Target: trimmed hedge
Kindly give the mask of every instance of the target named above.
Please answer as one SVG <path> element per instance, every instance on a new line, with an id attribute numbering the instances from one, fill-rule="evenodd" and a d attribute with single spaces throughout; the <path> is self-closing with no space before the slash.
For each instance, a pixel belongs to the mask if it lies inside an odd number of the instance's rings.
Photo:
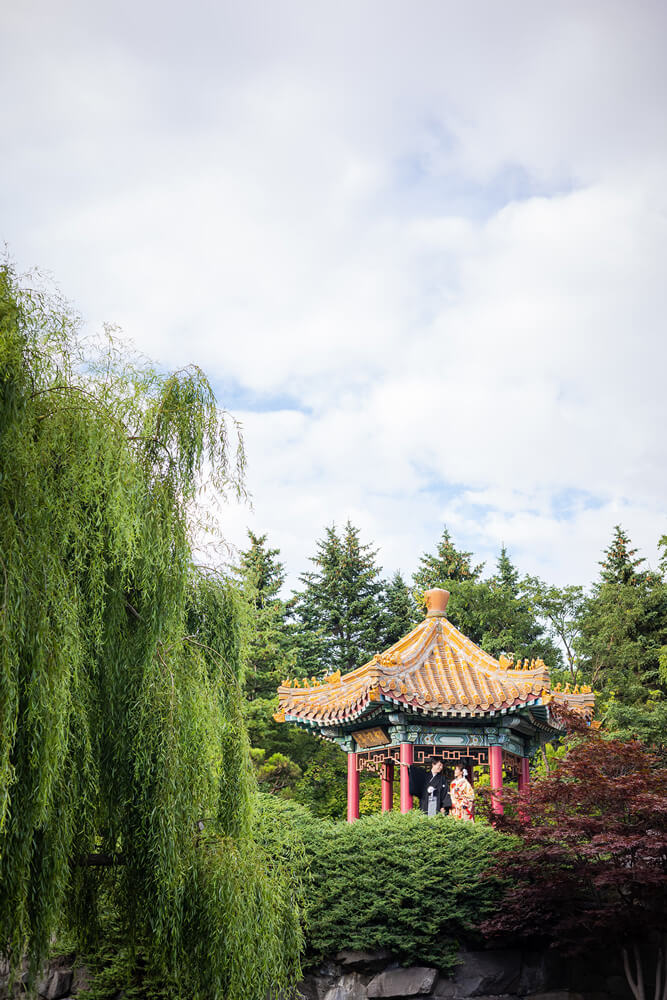
<path id="1" fill-rule="evenodd" d="M 402 963 L 430 963 L 444 970 L 452 969 L 460 942 L 475 936 L 475 927 L 493 912 L 500 894 L 498 882 L 486 876 L 497 851 L 509 846 L 511 840 L 483 824 L 469 824 L 442 816 L 430 819 L 417 810 L 403 816 L 395 812 L 363 818 L 352 824 L 315 819 L 304 807 L 276 799 L 263 805 L 265 830 L 267 813 L 273 817 L 276 834 L 290 825 L 300 834 L 305 848 L 303 880 L 306 895 L 303 915 L 306 940 L 306 963 L 313 963 L 344 948 L 364 950 L 389 949 Z"/>

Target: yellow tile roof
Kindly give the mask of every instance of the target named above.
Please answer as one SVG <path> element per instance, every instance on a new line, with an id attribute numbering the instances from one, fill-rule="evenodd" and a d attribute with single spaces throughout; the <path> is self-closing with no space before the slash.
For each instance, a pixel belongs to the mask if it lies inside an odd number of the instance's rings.
<path id="1" fill-rule="evenodd" d="M 363 713 L 371 703 L 388 700 L 413 711 L 433 716 L 483 716 L 497 711 L 539 703 L 559 703 L 586 715 L 593 714 L 594 696 L 588 687 L 560 690 L 560 684 L 552 691 L 548 669 L 541 660 L 514 663 L 502 656 L 497 660 L 485 652 L 455 628 L 442 613 L 430 613 L 427 618 L 385 652 L 374 657 L 371 661 L 343 676 L 338 672 L 320 681 L 286 681 L 278 688 L 279 708 L 275 718 L 279 721 L 292 720 L 319 725 L 333 725 L 352 721 Z"/>

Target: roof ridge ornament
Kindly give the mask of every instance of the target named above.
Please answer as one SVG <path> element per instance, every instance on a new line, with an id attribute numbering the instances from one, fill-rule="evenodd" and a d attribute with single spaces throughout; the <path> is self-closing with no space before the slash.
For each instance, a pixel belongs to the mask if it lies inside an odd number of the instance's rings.
<path id="1" fill-rule="evenodd" d="M 427 609 L 427 613 L 426 618 L 442 617 L 446 617 L 446 607 L 450 596 L 449 592 L 441 588 L 432 588 L 424 593 L 424 598 Z"/>

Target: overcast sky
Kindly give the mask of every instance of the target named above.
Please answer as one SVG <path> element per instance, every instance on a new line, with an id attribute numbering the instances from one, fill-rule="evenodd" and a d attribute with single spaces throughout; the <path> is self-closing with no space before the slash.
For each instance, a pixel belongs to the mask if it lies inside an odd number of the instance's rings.
<path id="1" fill-rule="evenodd" d="M 259 0 L 87 2 L 4 0 L 0 36 L 1 238 L 20 267 L 50 271 L 92 330 L 112 321 L 142 350 L 166 367 L 196 362 L 211 376 L 220 402 L 243 420 L 254 509 L 226 509 L 223 530 L 241 546 L 248 525 L 280 547 L 292 578 L 303 570 L 325 525 L 350 519 L 379 547 L 384 570 L 410 573 L 447 523 L 456 541 L 492 564 L 503 541 L 520 568 L 559 583 L 589 581 L 618 521 L 655 566 L 657 538 L 666 531 L 667 336 L 667 59 L 667 6 L 662 2 L 601 0 L 450 2 L 446 0 Z"/>

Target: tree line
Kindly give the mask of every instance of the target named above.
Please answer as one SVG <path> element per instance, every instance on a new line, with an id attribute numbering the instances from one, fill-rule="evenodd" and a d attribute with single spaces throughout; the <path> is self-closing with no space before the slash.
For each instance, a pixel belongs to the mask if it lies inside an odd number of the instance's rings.
<path id="1" fill-rule="evenodd" d="M 557 588 L 520 574 L 503 549 L 491 575 L 456 546 L 446 528 L 433 553 L 423 555 L 409 583 L 399 574 L 384 580 L 375 549 L 352 524 L 327 529 L 296 592 L 286 598 L 281 556 L 264 535 L 252 535 L 232 574 L 206 568 L 196 561 L 192 542 L 205 515 L 198 499 L 206 482 L 223 494 L 243 491 L 244 457 L 232 418 L 218 409 L 210 382 L 196 366 L 165 375 L 112 340 L 86 344 L 72 308 L 0 263 L 0 954 L 20 976 L 26 958 L 33 980 L 58 934 L 79 952 L 105 948 L 113 957 L 111 973 L 133 991 L 152 976 L 169 985 L 170 995 L 247 1000 L 286 993 L 298 976 L 303 937 L 298 912 L 304 896 L 298 858 L 304 847 L 288 825 L 273 822 L 271 808 L 290 805 L 273 796 L 258 796 L 251 760 L 261 787 L 307 805 L 321 817 L 344 815 L 345 755 L 301 730 L 273 722 L 277 687 L 283 679 L 350 670 L 401 637 L 423 614 L 423 590 L 442 585 L 452 593 L 448 610 L 453 623 L 491 653 L 544 658 L 557 680 L 588 681 L 599 691 L 600 713 L 611 730 L 639 735 L 660 750 L 666 722 L 667 538 L 661 539 L 662 563 L 652 572 L 619 527 L 603 557 L 599 578 L 588 593 L 577 587 Z M 377 809 L 374 782 L 366 782 L 361 807 Z"/>
<path id="2" fill-rule="evenodd" d="M 541 657 L 551 669 L 552 684 L 589 684 L 597 693 L 597 716 L 610 731 L 621 737 L 639 736 L 650 745 L 663 747 L 667 728 L 667 534 L 659 540 L 660 561 L 657 570 L 650 569 L 619 524 L 601 558 L 597 578 L 588 590 L 578 585 L 556 586 L 534 576 L 522 575 L 503 546 L 491 573 L 457 544 L 446 526 L 433 551 L 422 555 L 409 581 L 399 572 L 385 580 L 374 544 L 362 541 L 359 529 L 348 521 L 341 529 L 332 524 L 315 544 L 310 569 L 299 576 L 300 586 L 288 596 L 283 594 L 286 574 L 279 550 L 271 546 L 266 534 L 248 533 L 248 546 L 240 555 L 235 573 L 248 607 L 248 642 L 244 708 L 260 783 L 267 789 L 298 800 L 320 815 L 340 816 L 345 795 L 343 754 L 296 728 L 273 722 L 277 688 L 286 678 L 320 678 L 334 671 L 350 672 L 405 635 L 424 615 L 423 593 L 432 586 L 449 590 L 448 616 L 454 625 L 491 655 L 531 659 Z M 375 808 L 377 795 L 366 783 L 367 809 Z"/>

